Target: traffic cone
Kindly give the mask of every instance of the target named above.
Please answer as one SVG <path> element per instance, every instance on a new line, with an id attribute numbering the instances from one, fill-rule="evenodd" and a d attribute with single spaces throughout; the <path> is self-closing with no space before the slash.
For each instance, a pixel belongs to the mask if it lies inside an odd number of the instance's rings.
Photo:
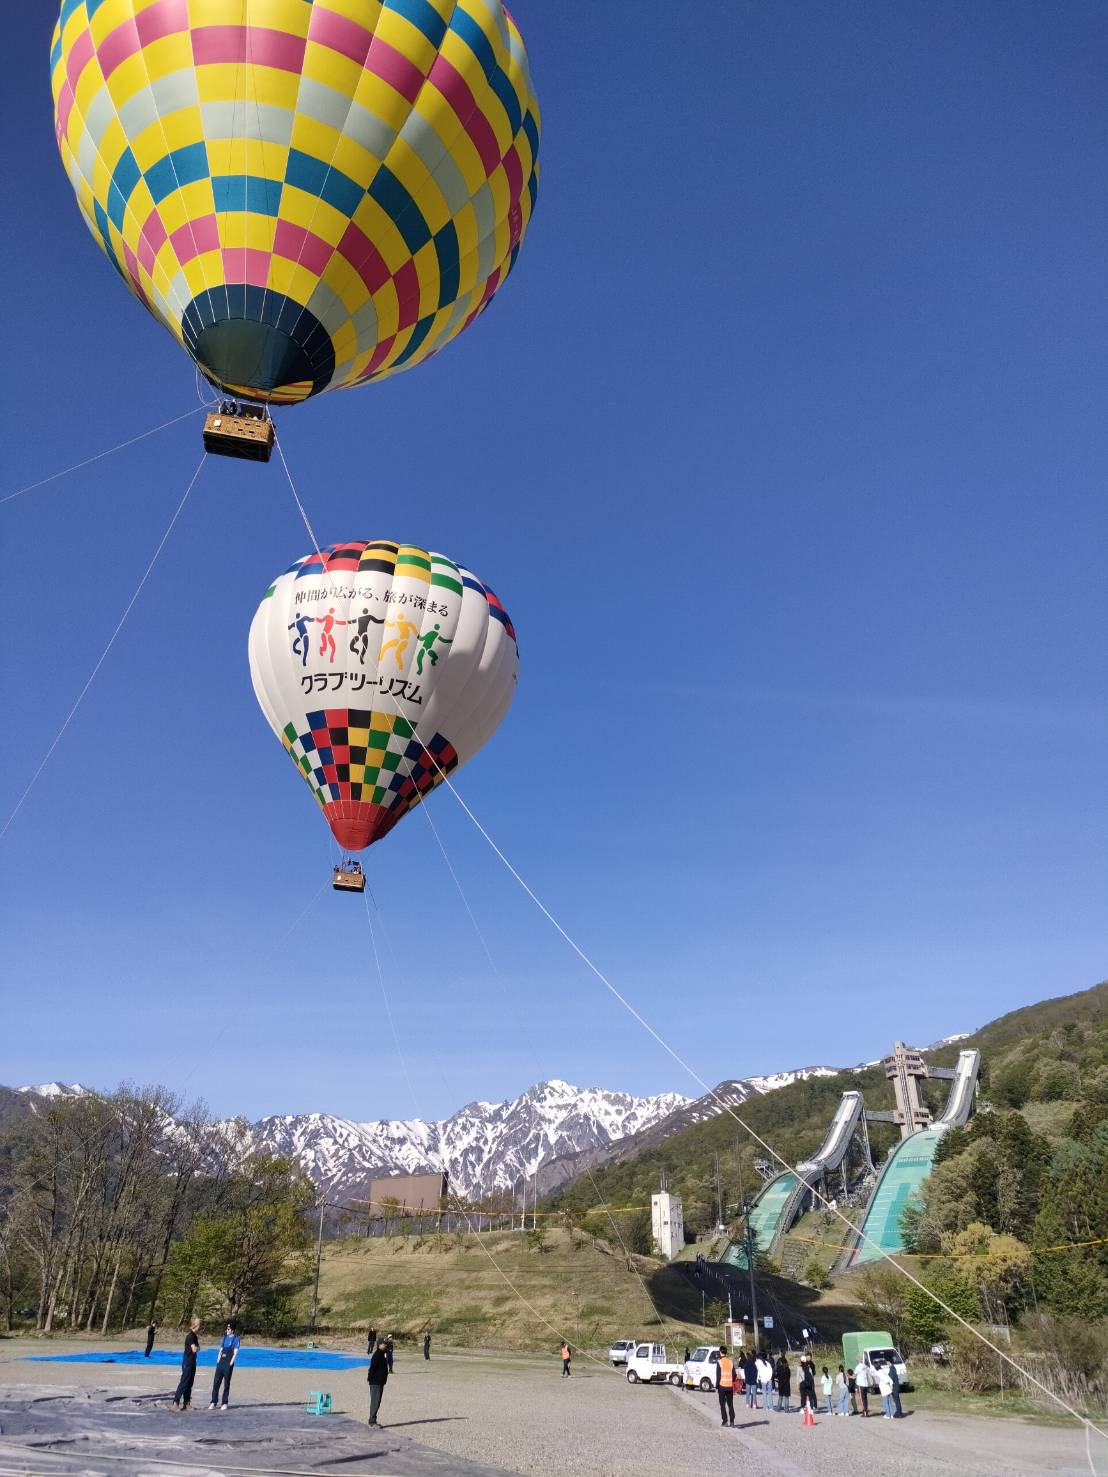
<path id="1" fill-rule="evenodd" d="M 816 1424 L 812 1411 L 810 1401 L 805 1400 L 804 1411 L 804 1425 L 808 1427 L 814 1427 Z"/>

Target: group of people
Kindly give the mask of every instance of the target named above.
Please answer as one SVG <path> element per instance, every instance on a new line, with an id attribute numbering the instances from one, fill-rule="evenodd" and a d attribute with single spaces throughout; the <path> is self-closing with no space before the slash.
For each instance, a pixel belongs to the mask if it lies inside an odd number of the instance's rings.
<path id="1" fill-rule="evenodd" d="M 883 1401 L 883 1419 L 902 1418 L 899 1375 L 891 1360 L 873 1368 L 861 1359 L 852 1370 L 840 1364 L 833 1376 L 828 1366 L 822 1366 L 818 1376 L 811 1354 L 802 1354 L 796 1374 L 798 1410 L 803 1412 L 806 1407 L 833 1415 L 869 1415 L 869 1393 L 875 1386 Z M 766 1353 L 740 1350 L 733 1357 L 721 1345 L 716 1366 L 716 1385 L 722 1426 L 735 1426 L 734 1395 L 740 1389 L 745 1395 L 747 1408 L 788 1413 L 792 1410 L 793 1370 L 784 1352 L 774 1360 Z"/>
<path id="2" fill-rule="evenodd" d="M 232 1320 L 227 1322 L 218 1350 L 209 1410 L 228 1410 L 231 1377 L 241 1344 L 236 1323 Z M 180 1377 L 170 1408 L 179 1412 L 191 1409 L 192 1392 L 196 1374 L 199 1347 L 200 1319 L 192 1317 L 185 1339 Z M 153 1345 L 152 1324 L 148 1333 L 147 1358 Z"/>

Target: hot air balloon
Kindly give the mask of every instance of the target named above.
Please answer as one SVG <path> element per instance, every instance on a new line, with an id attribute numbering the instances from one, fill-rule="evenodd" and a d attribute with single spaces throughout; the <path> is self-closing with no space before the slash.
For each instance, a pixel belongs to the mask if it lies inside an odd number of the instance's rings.
<path id="1" fill-rule="evenodd" d="M 539 114 L 520 33 L 499 0 L 69 0 L 63 0 L 50 51 L 57 141 L 87 225 L 130 289 L 182 344 L 210 383 L 236 396 L 281 404 L 383 378 L 428 359 L 483 311 L 513 266 L 536 199 Z"/>
<path id="2" fill-rule="evenodd" d="M 441 554 L 387 540 L 336 544 L 298 560 L 266 591 L 253 618 L 248 643 L 252 683 L 262 711 L 318 801 L 333 834 L 345 853 L 362 850 L 382 838 L 441 781 L 474 755 L 500 724 L 512 700 L 519 670 L 515 631 L 504 608 L 487 584 Z M 365 879 L 356 863 L 336 870 L 335 886 L 361 889 Z"/>

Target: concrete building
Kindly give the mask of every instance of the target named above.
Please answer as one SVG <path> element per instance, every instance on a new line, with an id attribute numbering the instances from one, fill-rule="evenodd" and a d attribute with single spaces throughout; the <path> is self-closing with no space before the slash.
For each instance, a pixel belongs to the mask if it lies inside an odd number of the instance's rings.
<path id="1" fill-rule="evenodd" d="M 896 1104 L 894 1121 L 900 1125 L 902 1139 L 918 1131 L 930 1126 L 933 1116 L 920 1100 L 919 1083 L 928 1077 L 928 1067 L 921 1053 L 902 1042 L 896 1042 L 892 1054 L 884 1059 L 883 1064 L 887 1077 L 893 1082 Z"/>
<path id="2" fill-rule="evenodd" d="M 400 1210 L 412 1214 L 438 1211 L 443 1204 L 448 1191 L 448 1176 L 446 1172 L 409 1175 L 398 1175 L 371 1180 L 368 1193 L 371 1216 L 383 1216 L 382 1202 L 393 1200 L 398 1202 Z"/>
<path id="3" fill-rule="evenodd" d="M 653 1239 L 661 1255 L 670 1260 L 684 1247 L 683 1205 L 680 1197 L 663 1192 L 652 1195 L 651 1206 Z"/>

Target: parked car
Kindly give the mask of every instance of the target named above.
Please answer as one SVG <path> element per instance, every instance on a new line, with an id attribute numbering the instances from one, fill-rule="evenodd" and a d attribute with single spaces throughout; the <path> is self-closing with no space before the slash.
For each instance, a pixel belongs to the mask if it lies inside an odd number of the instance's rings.
<path id="1" fill-rule="evenodd" d="M 911 1389 L 908 1368 L 903 1357 L 893 1344 L 890 1334 L 884 1331 L 852 1332 L 844 1334 L 842 1341 L 844 1361 L 848 1368 L 854 1368 L 861 1359 L 874 1372 L 889 1361 L 895 1366 L 901 1389 Z"/>
<path id="2" fill-rule="evenodd" d="M 684 1363 L 670 1360 L 667 1356 L 666 1345 L 657 1343 L 638 1343 L 628 1357 L 626 1378 L 629 1383 L 669 1383 L 680 1386 L 684 1381 Z"/>
<path id="3" fill-rule="evenodd" d="M 718 1348 L 711 1346 L 699 1346 L 692 1350 L 689 1359 L 684 1362 L 684 1382 L 687 1388 L 698 1388 L 707 1391 L 715 1387 L 715 1368 L 719 1359 Z"/>
<path id="4" fill-rule="evenodd" d="M 613 1342 L 609 1350 L 609 1358 L 614 1367 L 627 1364 L 630 1356 L 635 1347 L 635 1340 L 618 1340 Z"/>

